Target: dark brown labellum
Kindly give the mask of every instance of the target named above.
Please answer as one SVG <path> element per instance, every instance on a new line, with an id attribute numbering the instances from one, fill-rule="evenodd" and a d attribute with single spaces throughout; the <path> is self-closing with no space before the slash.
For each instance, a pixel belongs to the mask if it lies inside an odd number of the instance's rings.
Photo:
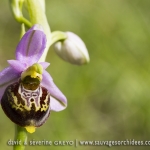
<path id="1" fill-rule="evenodd" d="M 16 82 L 7 87 L 5 91 L 1 100 L 1 104 L 2 108 L 7 116 L 15 123 L 23 127 L 30 126 L 38 127 L 42 125 L 47 119 L 50 113 L 50 95 L 47 89 L 41 86 L 40 85 L 35 88 L 30 88 L 33 90 L 26 89 L 27 85 L 23 86 L 24 84 L 21 82 Z"/>

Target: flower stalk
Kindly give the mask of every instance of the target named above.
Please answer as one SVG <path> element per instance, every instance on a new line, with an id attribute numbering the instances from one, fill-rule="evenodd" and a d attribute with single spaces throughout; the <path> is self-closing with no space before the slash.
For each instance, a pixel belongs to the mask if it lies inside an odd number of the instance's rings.
<path id="1" fill-rule="evenodd" d="M 27 132 L 25 128 L 17 125 L 16 123 L 15 126 L 15 133 L 14 140 L 17 141 L 19 140 L 21 142 L 17 145 L 14 145 L 13 148 L 13 150 L 24 150 L 26 145 L 27 145 Z M 21 32 L 20 36 L 22 39 L 22 37 L 25 33 L 25 27 L 23 22 L 21 25 Z"/>
<path id="2" fill-rule="evenodd" d="M 67 36 L 64 32 L 60 31 L 53 31 L 51 34 L 51 44 L 49 45 L 52 45 L 57 42 L 60 41 L 64 41 L 67 37 Z"/>
<path id="3" fill-rule="evenodd" d="M 27 131 L 25 130 L 26 129 L 17 125 L 15 125 L 15 141 L 18 141 L 18 144 L 16 145 L 14 145 L 13 150 L 24 150 L 26 145 L 27 145 Z"/>

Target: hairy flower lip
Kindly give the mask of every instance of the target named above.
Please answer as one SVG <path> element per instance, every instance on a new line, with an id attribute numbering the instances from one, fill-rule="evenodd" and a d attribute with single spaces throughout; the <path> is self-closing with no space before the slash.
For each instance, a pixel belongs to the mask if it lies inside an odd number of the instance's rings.
<path id="1" fill-rule="evenodd" d="M 7 87 L 1 100 L 1 105 L 3 110 L 9 119 L 20 126 L 27 128 L 27 132 L 30 126 L 31 127 L 39 127 L 45 123 L 48 118 L 50 114 L 50 95 L 47 89 L 41 86 L 34 90 L 33 91 L 25 89 L 20 82 L 21 81 L 19 81 L 12 84 Z M 37 92 L 39 96 L 37 98 L 36 94 Z M 31 96 L 27 96 L 28 94 L 33 95 Z"/>
<path id="2" fill-rule="evenodd" d="M 46 36 L 43 31 L 41 26 L 37 24 L 36 24 L 26 32 L 20 41 L 16 49 L 16 60 L 8 60 L 8 62 L 10 66 L 6 68 L 0 72 L 0 100 L 7 86 L 19 80 L 20 77 L 22 72 L 35 63 L 38 63 L 42 65 L 44 70 L 42 75 L 43 77 L 42 81 L 41 82 L 41 86 L 46 87 L 49 92 L 50 92 L 52 99 L 51 104 L 52 102 L 51 109 L 51 110 L 56 111 L 60 111 L 66 108 L 67 104 L 67 100 L 65 96 L 63 94 L 57 87 L 54 83 L 52 78 L 49 73 L 45 70 L 49 65 L 49 63 L 45 62 L 38 62 L 43 53 L 46 46 Z"/>

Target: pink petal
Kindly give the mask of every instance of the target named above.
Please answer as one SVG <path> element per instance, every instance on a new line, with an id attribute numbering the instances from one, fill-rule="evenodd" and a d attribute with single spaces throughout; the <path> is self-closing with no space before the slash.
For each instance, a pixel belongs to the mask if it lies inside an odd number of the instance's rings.
<path id="1" fill-rule="evenodd" d="M 7 60 L 7 61 L 10 65 L 10 66 L 16 70 L 17 71 L 21 73 L 23 71 L 27 68 L 27 65 L 26 64 L 21 62 L 17 60 Z"/>
<path id="2" fill-rule="evenodd" d="M 54 97 L 50 96 L 50 107 L 52 111 L 57 111 L 55 112 L 60 111 L 65 109 L 67 105 L 65 104 L 64 106 L 64 103 L 62 103 Z"/>
<path id="3" fill-rule="evenodd" d="M 51 63 L 46 62 L 40 62 L 39 64 L 41 64 L 45 70 L 50 64 Z"/>
<path id="4" fill-rule="evenodd" d="M 50 102 L 51 106 L 51 110 L 56 111 L 60 111 L 66 108 L 67 106 L 67 100 L 63 93 L 62 93 L 54 83 L 52 78 L 48 72 L 44 70 L 43 75 L 43 77 L 41 85 L 47 89 L 50 93 L 51 97 L 50 101 L 52 102 Z"/>
<path id="5" fill-rule="evenodd" d="M 6 68 L 0 72 L 0 101 L 1 99 L 6 88 L 6 87 L 15 82 L 18 81 L 20 75 L 19 75 L 17 71 L 15 71 L 12 67 L 8 67 Z"/>

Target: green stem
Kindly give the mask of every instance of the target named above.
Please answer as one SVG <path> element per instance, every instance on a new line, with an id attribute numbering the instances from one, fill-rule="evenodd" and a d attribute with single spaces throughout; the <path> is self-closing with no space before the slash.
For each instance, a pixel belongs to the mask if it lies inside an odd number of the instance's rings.
<path id="1" fill-rule="evenodd" d="M 66 33 L 59 31 L 53 31 L 51 34 L 51 41 L 50 46 L 56 42 L 63 40 L 65 40 L 67 37 Z"/>
<path id="2" fill-rule="evenodd" d="M 23 2 L 25 1 L 21 0 L 10 0 L 10 3 L 14 17 L 19 23 L 23 23 L 28 27 L 30 28 L 32 26 L 31 22 L 27 20 L 27 19 L 23 17 L 22 10 Z"/>
<path id="3" fill-rule="evenodd" d="M 24 23 L 26 26 L 30 28 L 31 27 L 32 27 L 31 21 L 30 23 L 26 18 L 22 17 L 20 17 L 16 18 L 18 17 L 14 18 L 20 23 Z"/>
<path id="4" fill-rule="evenodd" d="M 25 33 L 25 28 L 24 24 L 21 24 L 21 28 L 20 39 L 22 38 Z"/>
<path id="5" fill-rule="evenodd" d="M 14 145 L 13 150 L 24 150 L 25 149 L 25 145 L 27 145 L 27 133 L 26 129 L 17 125 L 15 125 L 15 141 L 19 142 L 16 144 L 18 145 Z"/>

